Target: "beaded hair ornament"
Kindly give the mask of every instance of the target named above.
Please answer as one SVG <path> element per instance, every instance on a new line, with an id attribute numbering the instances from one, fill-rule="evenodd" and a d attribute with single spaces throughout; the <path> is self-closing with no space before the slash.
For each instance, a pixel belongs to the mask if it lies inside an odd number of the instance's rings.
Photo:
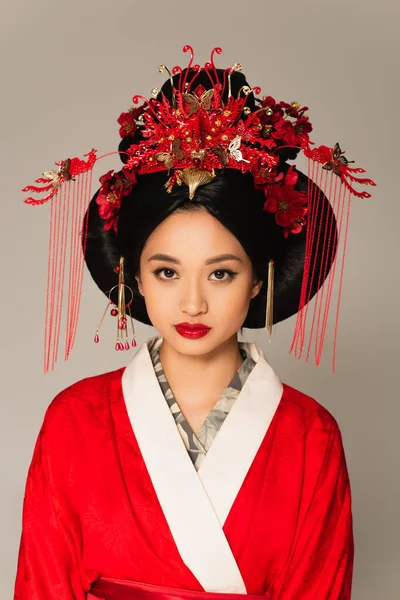
<path id="1" fill-rule="evenodd" d="M 133 98 L 133 106 L 118 118 L 120 137 L 133 136 L 138 129 L 142 137 L 126 150 L 126 163 L 119 172 L 109 171 L 100 178 L 101 187 L 96 200 L 100 217 L 104 220 L 104 229 L 118 232 L 118 219 L 122 198 L 130 194 L 136 182 L 136 175 L 167 171 L 165 186 L 167 194 L 176 186 L 187 185 L 190 200 L 194 197 L 197 188 L 210 182 L 216 177 L 216 169 L 234 169 L 252 174 L 256 188 L 265 194 L 264 210 L 274 214 L 277 224 L 283 228 L 284 237 L 298 234 L 306 226 L 306 248 L 301 296 L 291 349 L 299 359 L 304 351 L 306 325 L 312 282 L 315 277 L 327 277 L 314 305 L 312 323 L 316 330 L 315 359 L 319 365 L 337 263 L 336 256 L 328 276 L 323 261 L 318 274 L 313 263 L 312 249 L 315 238 L 322 239 L 326 248 L 340 242 L 343 246 L 334 340 L 335 347 L 351 197 L 370 198 L 369 192 L 356 190 L 353 184 L 376 185 L 371 179 L 357 177 L 364 169 L 351 167 L 339 144 L 315 147 L 309 136 L 312 126 L 306 113 L 309 108 L 296 103 L 277 102 L 270 96 L 258 97 L 262 88 L 243 86 L 235 98 L 231 92 L 231 78 L 233 71 L 243 69 L 238 62 L 224 70 L 223 84 L 219 82 L 213 56 L 222 52 L 221 47 L 214 48 L 203 68 L 193 62 L 194 56 L 192 46 L 185 45 L 182 52 L 190 52 L 190 60 L 185 74 L 179 65 L 171 70 L 160 64 L 159 72 L 168 71 L 172 90 L 172 103 L 164 95 L 157 101 L 158 88 L 153 89 L 149 100 L 137 94 Z M 68 360 L 76 334 L 84 268 L 85 243 L 87 227 L 87 209 L 92 193 L 92 170 L 97 161 L 113 152 L 101 156 L 93 149 L 81 159 L 73 158 L 55 163 L 58 169 L 46 171 L 36 181 L 37 185 L 25 187 L 22 191 L 45 195 L 39 198 L 27 197 L 25 203 L 37 205 L 51 201 L 45 332 L 45 372 L 54 368 L 58 353 L 64 288 L 67 287 L 66 341 L 64 359 Z M 307 159 L 308 193 L 294 189 L 299 176 L 292 164 L 285 173 L 279 167 L 279 149 L 292 148 L 302 152 Z M 315 212 L 320 197 L 310 182 L 314 182 L 330 200 L 338 225 L 325 221 L 323 229 L 316 227 Z M 211 82 L 211 90 L 195 83 L 199 71 L 205 71 Z M 249 94 L 253 94 L 256 107 L 253 111 L 245 104 Z M 174 86 L 172 75 L 178 75 L 178 85 Z"/>

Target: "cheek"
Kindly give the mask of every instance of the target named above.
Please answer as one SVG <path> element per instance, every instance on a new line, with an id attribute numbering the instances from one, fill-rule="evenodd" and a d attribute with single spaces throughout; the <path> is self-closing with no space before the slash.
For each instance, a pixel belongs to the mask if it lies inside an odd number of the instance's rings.
<path id="1" fill-rule="evenodd" d="M 228 321 L 237 318 L 241 318 L 247 314 L 248 309 L 251 298 L 251 283 L 242 279 L 238 281 L 233 281 L 228 285 L 219 287 L 216 285 L 215 289 L 210 291 L 209 300 L 210 305 L 209 307 L 213 312 L 218 313 L 223 320 Z"/>
<path id="2" fill-rule="evenodd" d="M 248 308 L 251 298 L 250 293 L 250 289 L 244 285 L 234 291 L 234 292 L 229 298 L 225 299 L 225 309 L 227 314 L 231 314 L 236 313 L 236 314 L 247 313 Z"/>
<path id="3" fill-rule="evenodd" d="M 147 310 L 149 314 L 167 314 L 173 307 L 176 311 L 178 288 L 173 289 L 173 287 L 163 283 L 156 279 L 153 273 L 144 273 L 142 279 L 142 290 Z"/>

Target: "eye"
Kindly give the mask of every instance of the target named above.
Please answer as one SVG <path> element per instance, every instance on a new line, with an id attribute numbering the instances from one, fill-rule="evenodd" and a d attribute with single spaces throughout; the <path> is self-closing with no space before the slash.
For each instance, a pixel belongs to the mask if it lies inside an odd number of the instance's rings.
<path id="1" fill-rule="evenodd" d="M 232 271 L 228 269 L 219 269 L 214 271 L 211 275 L 218 274 L 215 279 L 211 279 L 214 281 L 226 281 L 235 277 L 237 273 Z M 171 280 L 175 278 L 169 275 L 176 273 L 173 269 L 167 268 L 159 268 L 152 272 L 156 275 L 155 276 L 162 280 Z M 217 276 L 221 274 L 223 275 L 228 275 L 228 277 L 223 277 Z M 164 273 L 165 276 L 161 277 L 161 273 Z"/>
<path id="2" fill-rule="evenodd" d="M 217 277 L 217 279 L 215 280 L 222 281 L 227 281 L 228 279 L 232 279 L 236 276 L 237 272 L 234 272 L 228 269 L 219 269 L 215 271 L 211 274 L 227 274 L 228 276 L 227 278 L 223 278 Z"/>
<path id="3" fill-rule="evenodd" d="M 158 277 L 158 278 L 164 280 L 168 279 L 172 279 L 172 277 L 168 276 L 164 277 L 160 277 L 160 273 L 164 272 L 171 273 L 175 273 L 175 271 L 169 268 L 159 268 L 152 272 Z"/>

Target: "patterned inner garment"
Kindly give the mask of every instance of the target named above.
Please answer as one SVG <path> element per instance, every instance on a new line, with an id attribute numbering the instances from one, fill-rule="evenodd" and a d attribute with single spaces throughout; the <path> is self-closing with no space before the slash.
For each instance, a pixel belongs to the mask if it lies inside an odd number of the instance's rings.
<path id="1" fill-rule="evenodd" d="M 246 380 L 256 363 L 243 347 L 239 349 L 244 361 L 235 374 L 219 399 L 208 414 L 197 435 L 192 430 L 175 399 L 162 367 L 159 354 L 160 345 L 158 342 L 160 336 L 156 336 L 147 342 L 152 364 L 163 394 L 175 420 L 178 430 L 194 466 L 198 470 L 204 458 L 240 392 Z"/>

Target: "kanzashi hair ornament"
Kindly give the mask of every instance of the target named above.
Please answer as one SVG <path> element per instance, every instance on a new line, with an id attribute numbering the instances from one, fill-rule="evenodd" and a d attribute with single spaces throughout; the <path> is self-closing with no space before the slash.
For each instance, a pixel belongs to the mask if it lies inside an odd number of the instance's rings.
<path id="1" fill-rule="evenodd" d="M 371 179 L 359 176 L 365 169 L 351 167 L 339 145 L 315 147 L 309 136 L 312 126 L 306 112 L 309 108 L 298 103 L 276 102 L 272 96 L 258 97 L 262 88 L 244 85 L 232 96 L 232 81 L 234 72 L 243 69 L 239 62 L 226 69 L 219 75 L 214 63 L 214 55 L 222 53 L 221 47 L 214 48 L 203 68 L 193 62 L 194 54 L 191 46 L 187 45 L 182 50 L 191 55 L 186 71 L 177 65 L 171 70 L 160 64 L 159 72 L 168 72 L 171 89 L 171 102 L 160 89 L 154 88 L 149 100 L 139 95 L 133 96 L 133 106 L 118 117 L 120 137 L 126 140 L 124 165 L 119 172 L 109 171 L 100 177 L 101 186 L 96 198 L 99 214 L 104 223 L 104 230 L 117 235 L 121 203 L 129 194 L 134 202 L 134 188 L 138 176 L 166 170 L 165 192 L 171 193 L 175 186 L 187 185 L 189 199 L 193 200 L 198 188 L 211 182 L 226 168 L 252 174 L 255 187 L 265 195 L 264 210 L 272 214 L 276 222 L 282 229 L 284 239 L 300 234 L 305 227 L 305 253 L 302 286 L 291 352 L 299 359 L 305 350 L 310 298 L 316 282 L 322 286 L 312 310 L 310 335 L 306 355 L 308 361 L 313 335 L 315 339 L 315 363 L 319 364 L 323 347 L 337 264 L 336 253 L 331 267 L 331 248 L 343 247 L 334 339 L 333 369 L 335 364 L 336 338 L 351 197 L 370 198 L 369 192 L 355 190 L 354 184 L 375 186 Z M 64 288 L 65 270 L 69 264 L 65 360 L 69 355 L 75 339 L 81 292 L 85 251 L 87 223 L 81 224 L 91 196 L 92 170 L 98 160 L 115 152 L 98 157 L 93 149 L 84 160 L 73 158 L 56 163 L 58 170 L 45 172 L 36 182 L 42 186 L 28 186 L 22 190 L 46 195 L 40 199 L 26 198 L 25 202 L 36 205 L 51 201 L 45 336 L 45 372 L 53 368 L 57 358 Z M 281 157 L 292 149 L 294 155 L 301 151 L 307 160 L 308 192 L 301 191 L 298 184 L 299 172 L 294 165 L 289 165 Z M 331 216 L 322 224 L 317 216 L 323 196 L 327 196 L 337 216 L 338 229 Z M 125 345 L 126 317 L 117 312 L 121 334 L 117 339 L 117 346 Z M 272 329 L 273 313 L 272 308 L 273 292 L 269 291 L 266 330 Z M 316 265 L 314 247 L 323 243 L 323 260 Z M 197 81 L 200 73 L 206 74 L 211 85 L 206 88 Z M 275 278 L 279 259 L 275 255 Z M 248 100 L 251 96 L 254 108 L 249 107 Z"/>
<path id="2" fill-rule="evenodd" d="M 69 159 L 56 163 L 58 170 L 46 171 L 36 181 L 40 186 L 25 186 L 24 192 L 46 193 L 43 198 L 36 199 L 32 197 L 25 198 L 25 202 L 32 205 L 42 204 L 51 200 L 46 304 L 45 327 L 44 369 L 45 373 L 54 368 L 58 353 L 62 307 L 64 292 L 66 263 L 69 262 L 67 315 L 66 316 L 66 338 L 64 359 L 67 360 L 74 343 L 78 318 L 84 268 L 84 262 L 81 250 L 81 229 L 87 205 L 90 199 L 92 183 L 92 168 L 96 161 L 96 149 L 86 155 L 88 160 L 81 160 L 77 158 Z M 84 235 L 88 224 L 85 220 Z"/>
<path id="3" fill-rule="evenodd" d="M 118 284 L 111 288 L 108 295 L 108 302 L 96 330 L 94 338 L 94 343 L 99 343 L 100 340 L 99 333 L 101 326 L 108 311 L 111 306 L 110 314 L 114 317 L 118 317 L 117 322 L 117 334 L 115 346 L 115 350 L 129 350 L 137 345 L 136 337 L 133 320 L 130 308 L 134 297 L 132 289 L 125 284 L 124 259 L 121 255 L 119 265 L 114 269 L 118 276 Z M 128 340 L 127 311 L 129 316 L 132 332 L 132 339 L 131 346 Z M 111 299 L 111 294 L 118 289 L 118 300 L 116 305 Z M 130 299 L 126 303 L 126 289 L 130 294 Z"/>
<path id="4" fill-rule="evenodd" d="M 273 318 L 273 309 L 274 287 L 274 259 L 270 259 L 268 266 L 267 288 L 266 309 L 266 329 L 268 336 L 270 342 L 272 340 Z"/>

